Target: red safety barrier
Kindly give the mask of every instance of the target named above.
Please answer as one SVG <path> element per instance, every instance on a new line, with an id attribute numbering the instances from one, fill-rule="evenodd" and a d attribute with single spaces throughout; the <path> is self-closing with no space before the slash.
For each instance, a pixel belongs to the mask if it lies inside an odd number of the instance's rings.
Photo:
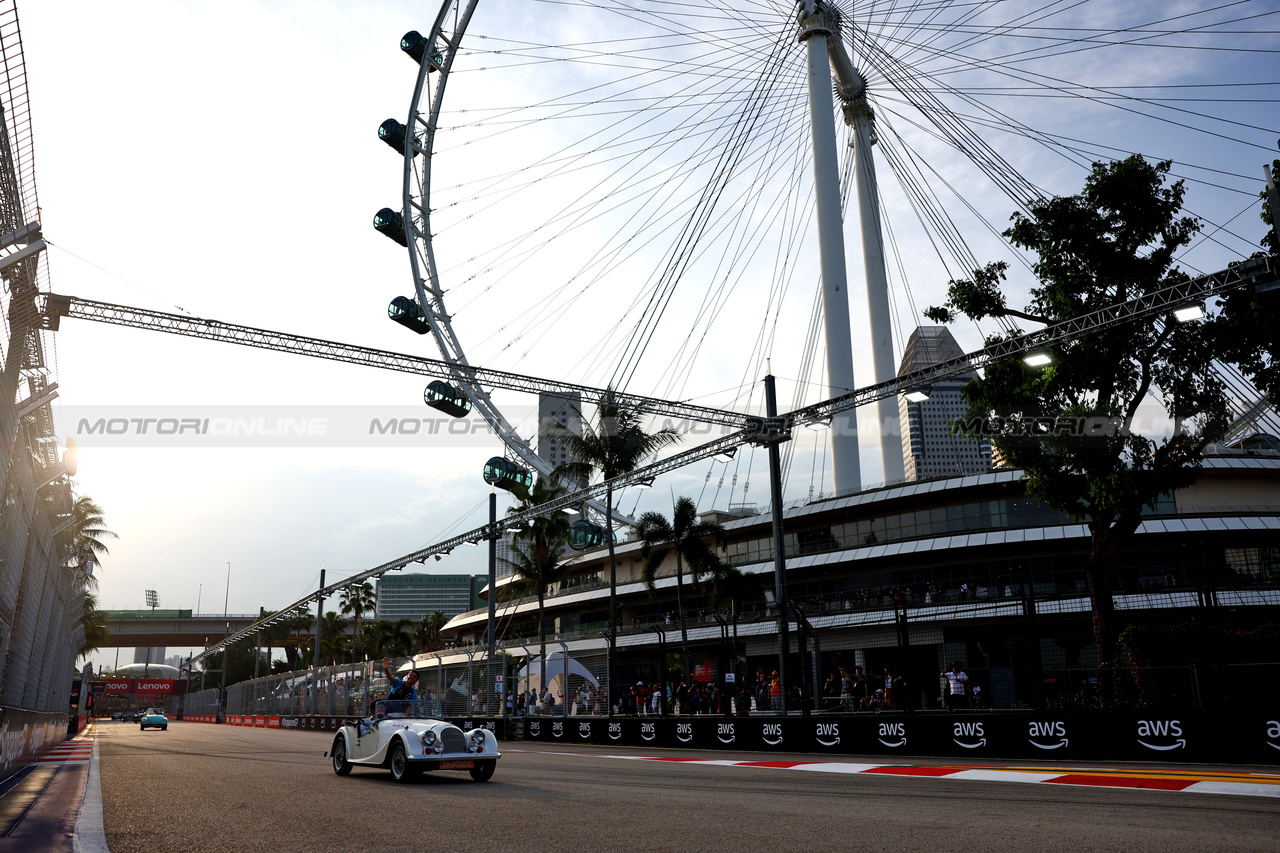
<path id="1" fill-rule="evenodd" d="M 271 715 L 267 717 L 267 728 L 275 728 L 277 729 L 281 728 L 281 717 L 277 715 Z"/>

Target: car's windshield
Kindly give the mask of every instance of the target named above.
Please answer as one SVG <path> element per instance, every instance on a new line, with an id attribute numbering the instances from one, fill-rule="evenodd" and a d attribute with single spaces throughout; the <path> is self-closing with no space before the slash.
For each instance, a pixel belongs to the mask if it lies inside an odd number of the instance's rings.
<path id="1" fill-rule="evenodd" d="M 152 708 L 147 712 L 151 715 L 156 715 L 163 716 L 165 712 L 163 708 Z"/>
<path id="2" fill-rule="evenodd" d="M 439 701 L 430 700 L 379 700 L 374 703 L 374 713 L 376 717 L 398 717 L 405 718 L 438 719 L 442 714 Z"/>

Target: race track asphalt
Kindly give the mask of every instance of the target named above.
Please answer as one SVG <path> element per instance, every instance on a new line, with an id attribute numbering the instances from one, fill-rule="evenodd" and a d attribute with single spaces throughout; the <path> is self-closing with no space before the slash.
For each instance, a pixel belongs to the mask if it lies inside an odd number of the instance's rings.
<path id="1" fill-rule="evenodd" d="M 597 853 L 730 850 L 740 853 L 791 851 L 1081 851 L 1280 850 L 1280 798 L 836 773 L 813 773 L 714 764 L 619 760 L 601 754 L 754 761 L 760 754 L 561 747 L 513 742 L 500 744 L 503 754 L 492 782 L 474 783 L 465 772 L 438 772 L 406 785 L 394 783 L 385 771 L 357 769 L 348 777 L 336 777 L 324 755 L 333 735 L 172 722 L 167 733 L 107 722 L 98 728 L 105 831 L 111 853 L 190 853 L 197 850 L 346 851 L 374 853 L 403 850 L 557 851 Z"/>

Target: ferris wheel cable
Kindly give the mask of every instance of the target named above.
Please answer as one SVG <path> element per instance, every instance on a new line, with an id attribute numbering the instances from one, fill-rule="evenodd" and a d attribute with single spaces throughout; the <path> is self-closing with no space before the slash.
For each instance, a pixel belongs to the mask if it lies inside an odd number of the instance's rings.
<path id="1" fill-rule="evenodd" d="M 1186 255 L 1207 239 L 1220 230 L 1226 230 L 1226 226 L 1244 214 L 1260 206 L 1262 202 L 1262 198 L 1257 198 L 1250 201 L 1246 206 L 1225 222 L 1220 225 L 1215 225 L 1214 231 L 1207 234 L 1199 235 L 1199 239 L 1190 244 L 1177 256 L 1175 256 L 1175 260 L 1180 260 L 1181 256 Z M 1232 234 L 1242 240 L 1245 238 Z"/>
<path id="2" fill-rule="evenodd" d="M 918 166 L 910 157 L 909 152 L 905 158 L 895 147 L 903 141 L 889 125 L 882 124 L 889 132 L 880 134 L 881 152 L 902 190 L 949 278 L 954 276 L 935 237 L 943 242 L 953 260 L 959 263 L 961 269 L 975 269 L 979 266 L 976 259 L 959 238 L 953 222 L 947 217 L 943 205 L 929 202 L 927 195 L 931 190 L 927 181 L 916 179 Z"/>
<path id="3" fill-rule="evenodd" d="M 1184 175 L 1176 171 L 1172 173 L 1175 177 L 1179 177 L 1191 181 L 1212 187 L 1229 190 L 1233 192 L 1238 192 L 1242 194 L 1251 196 L 1254 194 L 1253 190 L 1242 190 L 1226 187 L 1222 185 L 1200 179 L 1193 176 Z M 1010 132 L 1010 128 L 1011 122 L 1000 122 L 987 125 L 993 129 Z M 903 118 L 917 127 L 928 132 L 928 128 L 924 128 L 909 117 L 899 115 L 900 118 Z M 1038 135 L 1033 136 L 1028 136 L 1028 138 L 1043 142 Z M 1054 150 L 1055 146 L 1049 143 L 1049 150 Z M 1087 165 L 1083 159 L 1078 165 Z M 971 119 L 971 123 L 980 123 L 975 119 Z M 1074 151 L 1076 149 L 1063 148 L 1059 150 L 1070 150 Z M 1252 245 L 1249 241 L 1245 240 L 1247 244 Z M 1188 211 L 1194 213 L 1195 211 Z M 1243 178 L 1246 176 L 1240 176 Z"/>
<path id="4" fill-rule="evenodd" d="M 619 160 L 626 159 L 630 152 L 623 152 L 624 153 L 617 156 Z M 505 245 L 502 247 L 504 251 L 509 251 L 509 246 Z M 540 181 L 545 178 L 539 178 L 539 182 Z"/>
<path id="5" fill-rule="evenodd" d="M 718 274 L 711 277 L 719 283 L 704 294 L 703 303 L 695 314 L 693 325 L 695 332 L 705 316 L 702 334 L 698 336 L 695 344 L 692 336 L 686 338 L 678 348 L 670 361 L 673 368 L 686 358 L 684 353 L 693 345 L 687 359 L 691 362 L 696 359 L 715 319 L 728 304 L 737 285 L 752 264 L 756 252 L 762 249 L 766 235 L 775 229 L 781 239 L 789 229 L 774 227 L 775 219 L 789 215 L 792 211 L 789 205 L 785 207 L 772 202 L 766 206 L 773 214 L 760 220 L 751 230 L 740 231 L 735 242 L 726 242 L 720 263 L 731 257 L 736 265 L 732 286 L 728 286 L 729 279 Z M 754 218 L 755 206 L 763 204 L 763 196 L 753 192 L 748 205 L 728 205 L 750 223 Z M 780 281 L 775 271 L 765 305 L 780 305 L 789 277 L 783 277 L 781 292 L 774 295 Z M 685 370 L 680 373 L 683 383 L 677 387 L 684 388 L 691 377 L 691 371 Z M 763 175 L 757 171 L 757 177 L 749 183 L 751 187 L 757 186 Z M 757 349 L 761 348 L 764 327 L 757 336 Z M 764 148 L 782 151 L 782 147 L 765 143 Z M 802 165 L 803 157 L 796 157 L 797 165 Z M 744 379 L 743 387 L 754 387 Z M 667 393 L 673 393 L 675 388 L 668 386 Z M 772 164 L 762 163 L 761 168 L 766 168 Z M 789 198 L 796 194 L 788 193 Z"/>
<path id="6" fill-rule="evenodd" d="M 679 360 L 675 358 L 677 357 L 673 357 L 672 361 L 675 362 L 676 362 Z"/>
<path id="7" fill-rule="evenodd" d="M 1137 99 L 1147 104 L 1160 105 L 1169 102 L 1209 103 L 1214 104 L 1226 103 L 1237 104 L 1270 104 L 1280 102 L 1280 98 L 1197 98 L 1175 97 L 1146 97 Z M 1073 92 L 1039 92 L 1027 91 L 966 89 L 970 93 L 980 92 L 987 96 L 1018 98 L 1071 100 L 1081 96 Z M 1132 96 L 1117 94 L 1092 96 L 1097 100 L 1130 100 Z"/>
<path id="8" fill-rule="evenodd" d="M 902 68 L 898 60 L 886 52 L 874 50 L 870 55 L 883 62 L 876 66 L 880 72 L 920 113 L 928 118 L 943 135 L 954 140 L 955 144 L 998 186 L 1026 212 L 1028 200 L 1044 196 L 1035 185 L 1024 177 L 982 138 L 954 116 L 938 97 L 922 90 L 909 69 Z"/>
<path id="9" fill-rule="evenodd" d="M 703 233 L 709 211 L 723 191 L 723 184 L 736 166 L 732 160 L 741 160 L 740 155 L 735 158 L 727 158 L 722 154 L 718 161 L 713 181 L 708 183 L 708 188 L 714 192 L 704 192 L 700 202 L 700 212 L 695 214 L 695 225 L 688 230 L 693 240 L 686 240 L 676 261 L 677 266 L 668 265 L 668 269 L 676 273 L 668 276 L 669 283 L 663 295 L 664 299 L 646 331 L 652 338 L 652 331 L 657 323 L 678 277 L 687 266 L 686 260 L 691 246 Z M 754 123 L 742 124 L 740 119 L 735 130 L 740 136 L 754 127 Z M 647 345 L 635 347 L 636 359 Z M 741 151 L 742 146 L 731 146 L 732 151 Z M 760 115 L 756 109 L 755 115 Z"/>
<path id="10" fill-rule="evenodd" d="M 1036 81 L 1047 88 L 1057 89 L 1058 85 L 1065 85 L 1071 88 L 1082 88 L 1088 91 L 1098 91 L 1110 96 L 1120 94 L 1100 87 L 1086 86 L 1053 76 L 1019 68 L 1013 68 L 983 60 L 970 60 L 966 57 L 966 63 L 973 62 L 972 70 L 986 70 L 1028 82 Z M 1165 117 L 1148 113 L 1092 96 L 1075 94 L 1078 98 L 1112 108 L 1216 137 L 1267 150 L 1268 146 L 1237 139 Z M 1265 132 L 1275 132 L 1275 130 L 1174 107 L 1166 107 L 1171 111 Z M 1144 99 L 1121 95 L 1124 100 L 1140 103 L 1148 103 Z M 940 81 L 941 72 L 931 72 L 931 78 Z"/>
<path id="11" fill-rule="evenodd" d="M 1005 63 L 1012 59 L 1023 62 L 1048 58 L 1105 47 L 1128 46 L 1155 48 L 1183 48 L 1201 50 L 1205 49 L 1234 51 L 1239 49 L 1214 47 L 1201 45 L 1168 45 L 1150 43 L 1153 35 L 1142 35 L 1142 37 L 1121 41 L 1112 41 L 1089 36 L 1066 37 L 1062 36 L 1053 38 L 1054 45 L 1037 47 L 992 58 Z M 1184 35 L 1199 32 L 1219 24 L 1211 23 L 1170 33 L 1162 32 L 1157 35 Z M 1237 3 L 1206 10 L 1201 10 L 1166 20 L 1171 20 L 1203 14 L 1241 4 Z M 1106 35 L 1119 35 L 1134 32 L 1133 28 L 1119 28 L 1105 31 Z M 1055 46 L 1086 44 L 1069 51 L 1047 52 Z M 1224 23 L 1234 23 L 1274 14 L 1269 12 L 1261 15 L 1229 20 Z M 1029 38 L 1015 33 L 1000 33 L 1000 37 L 1014 37 Z M 1209 32 L 1204 35 L 1218 35 L 1218 32 Z M 1066 30 L 1066 32 L 1081 32 L 1081 30 Z M 1246 50 L 1242 52 L 1259 52 Z"/>
<path id="12" fill-rule="evenodd" d="M 676 285 L 688 266 L 688 252 L 705 230 L 707 218 L 722 195 L 726 183 L 742 159 L 743 145 L 730 145 L 720 152 L 712 177 L 705 186 L 697 209 L 690 219 L 687 235 L 668 264 L 660 291 L 651 301 L 645 315 L 650 319 L 638 325 L 633 333 L 635 344 L 629 347 L 610 384 L 624 389 L 634 374 L 636 363 L 647 349 L 657 325 L 664 313 Z M 763 89 L 769 77 L 763 74 L 756 77 L 756 91 L 760 97 L 744 111 L 740 111 L 733 129 L 733 138 L 744 139 L 757 128 L 765 93 Z"/>
<path id="13" fill-rule="evenodd" d="M 956 113 L 971 124 L 1023 137 L 1044 145 L 1047 149 L 1063 155 L 1071 162 L 1086 168 L 1099 158 L 1105 158 L 1132 153 L 1129 149 L 1087 142 L 1070 137 L 1038 131 L 1033 135 L 1011 127 L 1010 122 L 996 122 L 982 117 Z M 1244 189 L 1210 181 L 1174 168 L 1170 172 L 1170 176 L 1204 186 L 1250 197 L 1256 197 L 1256 190 L 1252 187 Z M 1228 172 L 1210 167 L 1174 160 L 1175 166 L 1240 178 L 1253 184 L 1257 179 L 1253 176 Z M 921 124 L 906 114 L 887 110 L 891 114 L 939 140 L 949 145 L 950 141 L 934 133 L 932 129 Z M 1149 159 L 1160 161 L 1173 159 L 1154 155 L 1146 155 Z M 1097 150 L 1090 150 L 1081 146 L 1097 145 Z M 877 100 L 883 106 L 887 100 L 882 98 Z M 1077 143 L 1070 146 L 1066 142 Z"/>

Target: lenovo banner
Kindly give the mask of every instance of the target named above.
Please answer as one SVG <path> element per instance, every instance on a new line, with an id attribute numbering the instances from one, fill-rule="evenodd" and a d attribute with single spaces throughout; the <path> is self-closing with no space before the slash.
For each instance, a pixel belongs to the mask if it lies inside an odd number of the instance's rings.
<path id="1" fill-rule="evenodd" d="M 143 696 L 151 696 L 181 694 L 186 693 L 186 680 L 156 679 L 142 678 L 140 679 L 118 679 L 94 681 L 91 688 L 93 693 L 112 695 L 133 694 Z"/>

